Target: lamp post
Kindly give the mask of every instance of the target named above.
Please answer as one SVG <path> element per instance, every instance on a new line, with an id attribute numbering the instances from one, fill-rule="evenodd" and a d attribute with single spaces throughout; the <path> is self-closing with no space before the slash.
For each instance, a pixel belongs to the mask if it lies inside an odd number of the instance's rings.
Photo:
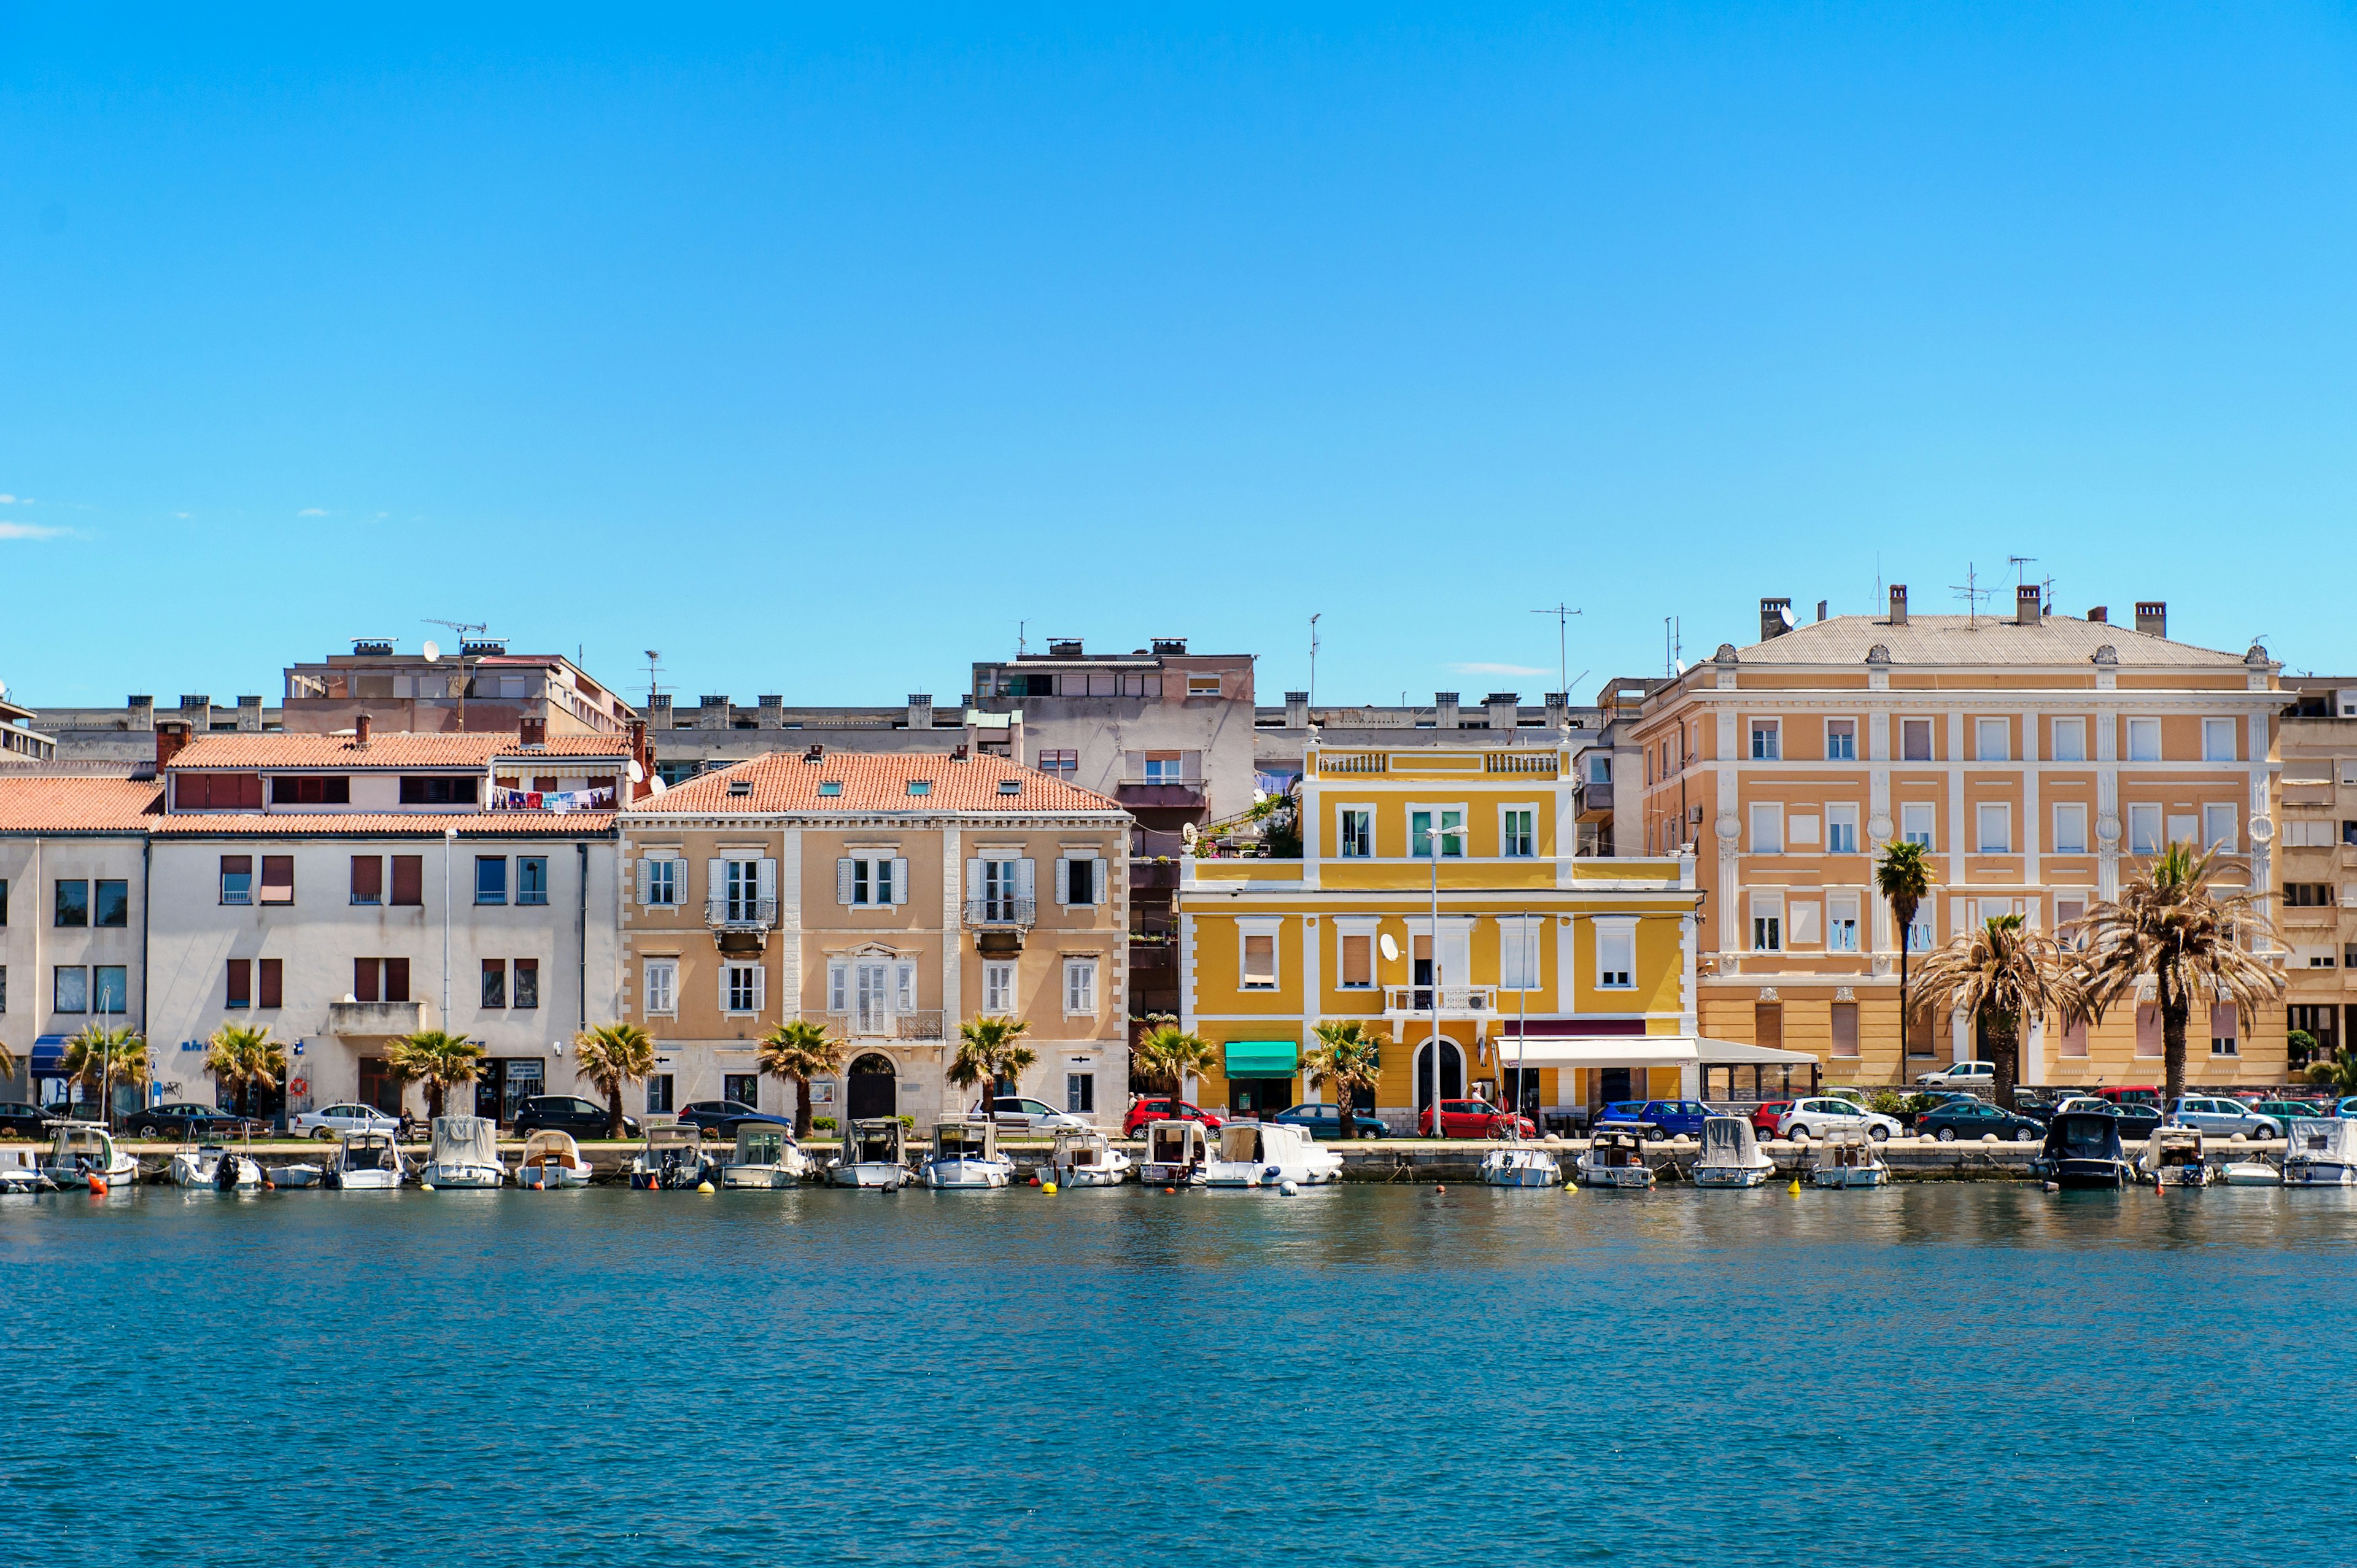
<path id="1" fill-rule="evenodd" d="M 1427 857 L 1429 865 L 1431 911 L 1428 938 L 1430 985 L 1432 1083 L 1432 1137 L 1443 1137 L 1440 1015 L 1441 1006 L 1437 885 L 1437 867 L 1441 840 L 1448 836 L 1465 837 L 1467 830 L 1463 825 L 1447 826 L 1439 821 L 1443 814 L 1437 808 L 1430 813 L 1434 821 L 1427 837 Z"/>

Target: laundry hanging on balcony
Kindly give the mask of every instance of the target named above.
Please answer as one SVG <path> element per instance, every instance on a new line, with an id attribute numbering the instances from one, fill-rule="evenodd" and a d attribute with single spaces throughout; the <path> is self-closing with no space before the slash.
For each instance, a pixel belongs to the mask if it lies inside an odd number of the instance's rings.
<path id="1" fill-rule="evenodd" d="M 577 811 L 614 810 L 617 792 L 612 788 L 564 791 L 530 791 L 515 789 L 495 791 L 493 796 L 496 809 L 544 811 L 561 813 Z"/>

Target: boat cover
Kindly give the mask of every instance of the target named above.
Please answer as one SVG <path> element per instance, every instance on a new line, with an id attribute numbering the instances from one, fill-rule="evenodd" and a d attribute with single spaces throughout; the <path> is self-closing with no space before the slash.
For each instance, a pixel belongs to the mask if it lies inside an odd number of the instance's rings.
<path id="1" fill-rule="evenodd" d="M 487 1118 L 469 1116 L 446 1116 L 434 1119 L 432 1125 L 432 1162 L 440 1165 L 473 1165 L 493 1166 L 500 1165 L 496 1144 L 496 1124 Z"/>

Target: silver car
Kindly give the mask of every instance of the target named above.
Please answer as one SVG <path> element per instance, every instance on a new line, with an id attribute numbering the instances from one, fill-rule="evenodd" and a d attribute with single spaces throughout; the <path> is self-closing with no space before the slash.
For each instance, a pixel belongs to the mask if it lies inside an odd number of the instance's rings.
<path id="1" fill-rule="evenodd" d="M 300 1113 L 289 1119 L 289 1133 L 295 1136 L 307 1136 L 328 1142 L 343 1132 L 378 1131 L 396 1134 L 400 1124 L 397 1119 L 371 1106 L 352 1102 L 332 1104 L 317 1111 Z"/>
<path id="2" fill-rule="evenodd" d="M 2221 1097 L 2185 1096 L 2175 1101 L 2166 1122 L 2194 1128 L 2206 1134 L 2225 1137 L 2238 1133 L 2254 1139 L 2275 1139 L 2285 1135 L 2278 1119 L 2255 1111 L 2241 1101 Z"/>
<path id="3" fill-rule="evenodd" d="M 988 1108 L 978 1101 L 967 1114 L 978 1118 L 993 1112 L 1001 1132 L 1051 1132 L 1061 1128 L 1088 1129 L 1094 1125 L 1087 1116 L 1058 1111 L 1039 1099 L 1018 1096 L 997 1096 Z"/>
<path id="4" fill-rule="evenodd" d="M 1820 1095 L 1796 1101 L 1777 1121 L 1777 1137 L 1788 1140 L 1799 1135 L 1820 1139 L 1829 1131 L 1836 1129 L 1864 1131 L 1874 1142 L 1883 1142 L 1904 1130 L 1896 1119 L 1868 1110 L 1852 1101 Z"/>

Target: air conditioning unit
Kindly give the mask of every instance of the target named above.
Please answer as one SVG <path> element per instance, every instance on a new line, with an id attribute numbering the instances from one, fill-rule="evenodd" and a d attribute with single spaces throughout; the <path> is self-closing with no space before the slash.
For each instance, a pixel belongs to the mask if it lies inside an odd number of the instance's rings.
<path id="1" fill-rule="evenodd" d="M 1699 826 L 1703 820 L 1703 807 L 1698 804 L 1694 804 L 1688 810 L 1687 820 L 1690 824 Z"/>

